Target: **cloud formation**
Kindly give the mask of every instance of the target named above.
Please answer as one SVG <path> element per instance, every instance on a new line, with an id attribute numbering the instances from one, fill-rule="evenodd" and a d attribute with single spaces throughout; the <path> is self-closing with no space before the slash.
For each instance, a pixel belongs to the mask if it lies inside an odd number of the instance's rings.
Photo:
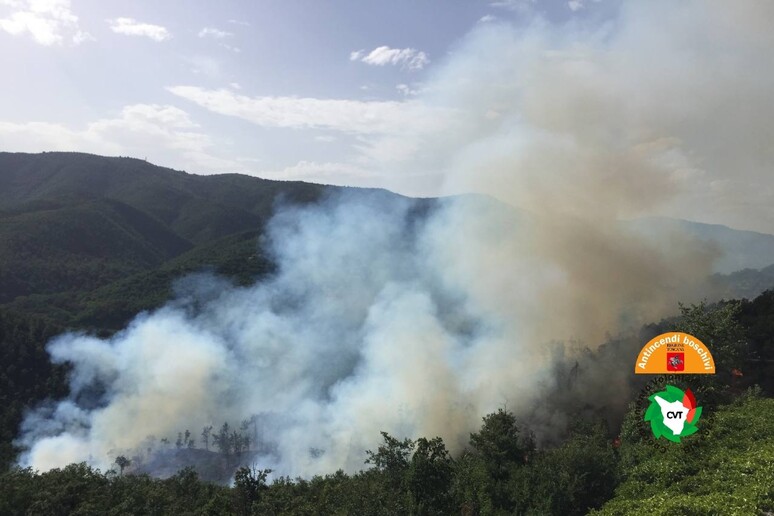
<path id="1" fill-rule="evenodd" d="M 615 20 L 605 25 L 577 18 L 565 23 L 551 23 L 536 15 L 527 25 L 478 24 L 445 66 L 438 67 L 421 94 L 411 100 L 439 107 L 453 107 L 453 125 L 435 133 L 418 131 L 392 136 L 383 143 L 415 150 L 400 163 L 390 163 L 392 188 L 414 193 L 413 176 L 431 174 L 444 184 L 443 193 L 474 191 L 487 193 L 522 207 L 521 193 L 541 190 L 544 205 L 571 211 L 578 205 L 608 207 L 621 218 L 645 208 L 652 214 L 680 217 L 766 232 L 774 232 L 774 190 L 769 172 L 774 161 L 768 142 L 772 137 L 774 74 L 762 64 L 774 47 L 774 5 L 755 1 L 740 1 L 732 7 L 719 1 L 674 3 L 655 1 L 646 4 L 623 2 Z M 592 192 L 617 184 L 616 205 L 595 202 Z M 572 192 L 576 202 L 563 206 L 551 199 Z M 563 178 L 555 184 L 549 177 Z"/>
<path id="2" fill-rule="evenodd" d="M 194 86 L 174 86 L 166 89 L 172 93 L 216 113 L 240 118 L 265 127 L 298 128 L 316 128 L 363 134 L 394 134 L 406 131 L 409 126 L 422 128 L 429 131 L 443 127 L 449 115 L 443 110 L 436 110 L 419 103 L 388 101 L 361 101 L 355 100 L 265 96 L 261 97 L 248 97 L 227 89 L 211 90 Z"/>
<path id="3" fill-rule="evenodd" d="M 70 0 L 4 0 L 0 5 L 4 5 L 12 9 L 8 16 L 0 19 L 0 29 L 14 36 L 29 35 L 36 42 L 44 46 L 61 45 L 66 42 L 76 45 L 95 39 L 92 35 L 80 29 L 77 16 L 72 12 Z"/>
<path id="4" fill-rule="evenodd" d="M 531 12 L 538 0 L 496 0 L 489 3 L 493 7 L 525 13 Z"/>
<path id="5" fill-rule="evenodd" d="M 64 125 L 45 122 L 30 122 L 22 123 L 0 122 L 0 138 L 5 147 L 24 152 L 36 152 L 56 150 L 90 152 L 100 154 L 146 157 L 158 163 L 170 163 L 183 164 L 192 171 L 203 172 L 230 172 L 245 171 L 244 165 L 236 161 L 218 156 L 214 151 L 214 143 L 189 116 L 184 110 L 168 105 L 144 104 L 126 105 L 116 117 L 100 119 L 90 123 L 84 129 L 75 129 Z"/>
<path id="6" fill-rule="evenodd" d="M 199 31 L 198 36 L 199 38 L 203 38 L 210 37 L 216 39 L 223 39 L 233 37 L 233 33 L 221 30 L 216 28 L 210 27 L 205 27 Z"/>
<path id="7" fill-rule="evenodd" d="M 350 53 L 350 61 L 358 61 L 375 66 L 396 65 L 412 70 L 420 70 L 430 63 L 429 57 L 425 52 L 410 48 L 397 49 L 386 46 L 380 46 L 367 53 L 363 50 L 354 51 Z"/>
<path id="8" fill-rule="evenodd" d="M 132 18 L 124 17 L 107 20 L 111 30 L 116 33 L 131 36 L 145 37 L 157 42 L 162 42 L 170 39 L 172 35 L 165 27 L 158 25 L 140 22 Z"/>

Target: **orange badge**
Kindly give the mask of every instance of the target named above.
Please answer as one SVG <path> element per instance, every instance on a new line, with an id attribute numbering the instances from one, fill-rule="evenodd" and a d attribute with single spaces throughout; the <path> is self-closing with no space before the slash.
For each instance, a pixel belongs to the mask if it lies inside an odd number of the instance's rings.
<path id="1" fill-rule="evenodd" d="M 715 362 L 708 348 L 697 338 L 689 334 L 678 332 L 668 332 L 660 335 L 650 340 L 639 353 L 635 367 L 635 374 L 715 374 Z"/>

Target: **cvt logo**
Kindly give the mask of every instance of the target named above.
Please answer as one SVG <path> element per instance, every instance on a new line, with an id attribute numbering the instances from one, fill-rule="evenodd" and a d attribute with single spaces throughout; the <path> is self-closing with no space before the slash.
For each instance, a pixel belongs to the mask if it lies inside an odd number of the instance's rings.
<path id="1" fill-rule="evenodd" d="M 664 437 L 671 441 L 679 443 L 681 438 L 699 431 L 696 425 L 702 413 L 702 407 L 697 407 L 696 400 L 689 388 L 684 392 L 675 386 L 667 385 L 664 391 L 658 392 L 649 397 L 651 402 L 645 414 L 644 420 L 650 422 L 653 433 L 656 438 Z"/>

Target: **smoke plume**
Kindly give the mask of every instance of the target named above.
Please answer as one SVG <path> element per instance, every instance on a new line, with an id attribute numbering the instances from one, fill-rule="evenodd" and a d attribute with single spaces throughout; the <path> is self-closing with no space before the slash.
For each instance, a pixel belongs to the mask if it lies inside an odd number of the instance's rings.
<path id="1" fill-rule="evenodd" d="M 608 23 L 554 23 L 534 15 L 528 23 L 481 25 L 456 48 L 426 85 L 421 102 L 452 117 L 443 134 L 406 130 L 406 140 L 366 140 L 366 151 L 383 156 L 385 148 L 406 146 L 400 161 L 384 163 L 394 173 L 396 189 L 411 190 L 410 181 L 431 178 L 447 193 L 476 192 L 489 195 L 451 197 L 432 203 L 379 193 L 349 192 L 335 194 L 315 206 L 280 208 L 270 224 L 263 244 L 278 265 L 277 274 L 250 287 L 233 287 L 220 278 L 199 275 L 180 283 L 176 300 L 154 313 L 141 314 L 123 331 L 105 340 L 78 334 L 61 335 L 49 347 L 54 362 L 73 362 L 70 397 L 37 408 L 26 417 L 19 442 L 28 448 L 21 462 L 44 470 L 82 459 L 107 468 L 118 453 L 143 447 L 148 436 L 171 437 L 180 431 L 252 418 L 261 423 L 255 461 L 282 474 L 304 475 L 362 468 L 365 450 L 374 447 L 382 430 L 398 436 L 441 436 L 454 452 L 462 448 L 484 414 L 504 405 L 518 414 L 544 414 L 530 425 L 540 435 L 562 430 L 564 414 L 535 410 L 547 389 L 556 388 L 556 342 L 573 340 L 594 348 L 609 334 L 627 331 L 674 312 L 678 301 L 691 300 L 718 251 L 678 233 L 643 240 L 621 221 L 658 213 L 750 224 L 771 224 L 774 214 L 759 187 L 771 167 L 772 72 L 761 69 L 773 50 L 772 4 L 761 2 L 657 2 L 625 3 Z M 589 403 L 620 403 L 627 385 L 588 381 L 582 394 Z M 740 212 L 740 191 L 752 195 Z"/>

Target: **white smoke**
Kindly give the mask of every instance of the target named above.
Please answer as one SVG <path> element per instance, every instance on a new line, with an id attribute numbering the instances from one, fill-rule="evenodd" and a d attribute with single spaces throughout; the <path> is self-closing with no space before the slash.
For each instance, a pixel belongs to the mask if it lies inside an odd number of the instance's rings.
<path id="1" fill-rule="evenodd" d="M 441 435 L 453 450 L 458 450 L 484 414 L 506 403 L 512 410 L 528 409 L 538 394 L 534 386 L 546 383 L 550 355 L 541 346 L 560 334 L 541 325 L 548 320 L 546 292 L 567 283 L 562 271 L 533 260 L 526 222 L 512 210 L 487 199 L 449 199 L 423 215 L 416 202 L 393 195 L 356 193 L 336 195 L 319 205 L 282 211 L 270 224 L 267 244 L 280 268 L 275 276 L 248 288 L 235 288 L 216 278 L 195 275 L 181 285 L 179 299 L 154 313 L 140 315 L 127 329 L 106 340 L 75 334 L 60 336 L 49 347 L 54 362 L 73 362 L 69 399 L 37 410 L 25 419 L 21 443 L 30 449 L 21 462 L 42 470 L 83 459 L 106 469 L 117 455 L 141 448 L 148 436 L 173 438 L 178 432 L 257 417 L 263 422 L 261 449 L 275 450 L 255 460 L 282 473 L 307 475 L 363 467 L 364 451 L 385 431 L 402 436 Z"/>
<path id="2" fill-rule="evenodd" d="M 153 313 L 140 315 L 128 328 L 107 341 L 70 333 L 49 346 L 54 361 L 74 363 L 69 399 L 38 408 L 26 417 L 19 442 L 29 448 L 20 462 L 43 470 L 81 459 L 106 468 L 120 451 L 142 447 L 148 435 L 172 437 L 179 431 L 259 416 L 263 423 L 260 464 L 284 474 L 304 475 L 362 468 L 365 449 L 373 448 L 382 430 L 400 436 L 442 436 L 452 450 L 459 450 L 485 414 L 501 406 L 527 414 L 552 384 L 550 341 L 575 339 L 597 346 L 606 335 L 673 313 L 679 300 L 687 300 L 710 269 L 715 251 L 676 233 L 657 243 L 626 232 L 619 220 L 709 201 L 726 217 L 740 201 L 724 187 L 735 173 L 752 190 L 772 165 L 771 147 L 762 143 L 770 135 L 772 73 L 758 69 L 773 51 L 771 4 L 760 2 L 655 2 L 625 4 L 617 18 L 596 31 L 577 25 L 556 26 L 536 18 L 528 26 L 482 25 L 454 52 L 425 90 L 423 102 L 456 112 L 457 121 L 443 134 L 408 133 L 411 149 L 423 149 L 407 161 L 388 165 L 405 174 L 422 170 L 441 177 L 447 191 L 480 191 L 498 197 L 504 205 L 483 197 L 448 198 L 424 214 L 427 204 L 378 193 L 339 194 L 314 207 L 281 209 L 271 222 L 265 244 L 280 268 L 276 275 L 254 286 L 236 289 L 213 277 L 197 276 L 184 283 L 178 300 Z M 770 221 L 770 205 L 754 204 L 738 221 L 757 213 Z M 622 397 L 602 382 L 589 397 Z M 394 140 L 368 142 L 378 155 L 379 145 L 400 145 Z M 562 421 L 561 416 L 548 413 L 546 421 Z M 735 99 L 744 108 L 741 114 L 731 107 Z"/>
<path id="3" fill-rule="evenodd" d="M 505 392 L 516 392 L 534 379 L 526 345 L 519 345 L 506 308 L 480 306 L 439 262 L 452 236 L 463 246 L 488 245 L 468 240 L 471 234 L 445 235 L 435 227 L 444 215 L 426 217 L 417 211 L 414 201 L 385 194 L 350 193 L 332 198 L 318 206 L 285 210 L 272 221 L 269 231 L 270 248 L 281 269 L 275 277 L 248 288 L 234 288 L 206 276 L 189 278 L 179 300 L 156 312 L 139 316 L 126 330 L 106 341 L 68 333 L 49 345 L 53 361 L 74 363 L 69 400 L 41 408 L 25 419 L 22 443 L 31 447 L 22 461 L 42 470 L 83 459 L 107 468 L 118 453 L 140 447 L 147 436 L 174 436 L 178 431 L 263 415 L 268 422 L 263 444 L 276 447 L 276 453 L 260 461 L 284 473 L 309 474 L 362 467 L 364 451 L 383 430 L 402 435 L 442 435 L 453 444 L 460 444 L 463 429 L 473 428 L 482 411 L 503 403 Z M 510 234 L 513 215 L 503 208 L 501 231 Z M 500 381 L 505 374 L 512 379 L 504 384 Z"/>

